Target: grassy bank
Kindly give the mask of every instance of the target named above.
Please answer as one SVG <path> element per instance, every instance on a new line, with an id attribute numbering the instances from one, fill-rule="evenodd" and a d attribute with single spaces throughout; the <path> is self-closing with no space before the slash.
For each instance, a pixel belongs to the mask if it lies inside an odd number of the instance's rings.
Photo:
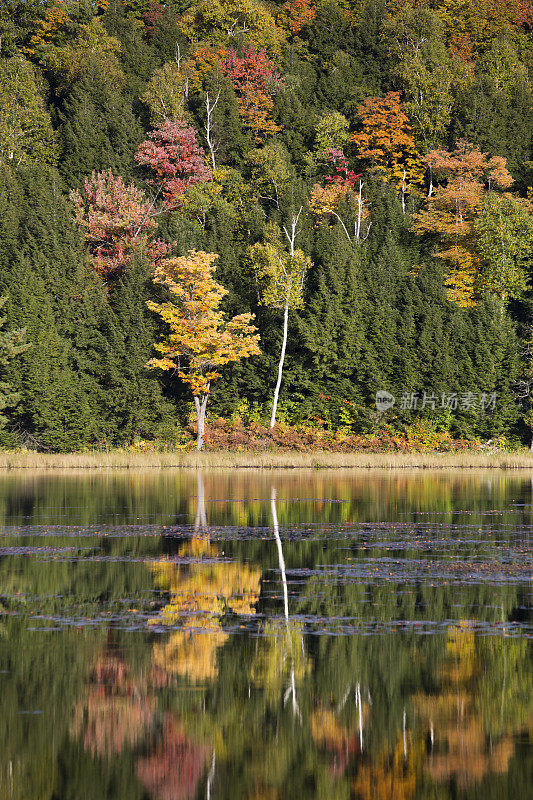
<path id="1" fill-rule="evenodd" d="M 484 453 L 469 451 L 450 453 L 334 453 L 327 452 L 301 453 L 279 451 L 275 452 L 240 452 L 220 451 L 200 453 L 192 452 L 136 452 L 116 451 L 102 452 L 94 452 L 62 454 L 45 454 L 32 452 L 0 453 L 0 469 L 148 469 L 152 468 L 213 469 L 340 469 L 345 468 L 374 469 L 458 469 L 533 469 L 533 454 L 528 451 L 514 452 L 491 452 Z"/>

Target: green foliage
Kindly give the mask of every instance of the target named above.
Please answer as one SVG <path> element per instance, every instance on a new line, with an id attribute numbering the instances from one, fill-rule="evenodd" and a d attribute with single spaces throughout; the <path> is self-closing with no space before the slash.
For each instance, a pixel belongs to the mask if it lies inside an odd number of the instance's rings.
<path id="1" fill-rule="evenodd" d="M 519 297 L 525 290 L 527 283 L 527 277 L 533 265 L 533 214 L 525 207 L 512 198 L 502 197 L 490 192 L 485 199 L 482 213 L 478 223 L 480 234 L 480 248 L 485 261 L 485 267 L 480 275 L 483 288 L 501 298 L 503 302 Z"/>
<path id="2" fill-rule="evenodd" d="M 303 293 L 305 276 L 311 265 L 311 261 L 301 250 L 297 249 L 293 253 L 287 252 L 282 239 L 282 235 L 278 228 L 273 225 L 267 228 L 264 245 L 258 243 L 251 249 L 251 259 L 255 275 L 258 283 L 261 302 L 273 308 L 280 309 L 287 307 L 293 309 L 300 308 L 303 304 Z"/>
<path id="3" fill-rule="evenodd" d="M 133 156 L 143 137 L 143 130 L 132 111 L 131 102 L 100 70 L 94 69 L 89 72 L 77 82 L 63 103 L 58 115 L 60 123 L 58 136 L 61 153 L 59 165 L 62 176 L 69 187 L 80 187 L 85 176 L 110 169 L 129 181 L 134 167 Z"/>
<path id="4" fill-rule="evenodd" d="M 12 360 L 25 351 L 30 345 L 25 342 L 26 329 L 10 330 L 3 330 L 7 317 L 0 317 L 0 375 L 5 376 L 7 368 Z M 2 412 L 6 409 L 11 409 L 16 406 L 20 398 L 20 394 L 13 391 L 9 383 L 4 380 L 0 380 L 0 427 L 6 426 L 7 418 Z M 7 298 L 3 296 L 0 300 L 0 310 L 5 305 Z"/>
<path id="5" fill-rule="evenodd" d="M 56 160 L 56 148 L 49 114 L 39 90 L 37 74 L 32 65 L 19 55 L 6 59 L 0 59 L 0 162 L 17 167 L 21 164 L 36 163 L 54 164 Z"/>
<path id="6" fill-rule="evenodd" d="M 386 424 L 403 435 L 407 426 L 427 423 L 426 411 L 393 408 L 381 420 L 375 409 L 375 392 L 385 388 L 398 398 L 408 393 L 498 392 L 499 402 L 493 415 L 446 407 L 431 415 L 432 424 L 456 437 L 527 436 L 531 415 L 520 392 L 529 370 L 527 329 L 532 298 L 532 205 L 525 198 L 533 185 L 532 40 L 530 5 L 511 0 L 507 5 L 440 0 L 432 6 L 380 0 L 292 0 L 271 4 L 256 0 L 170 0 L 83 0 L 79 3 L 27 0 L 6 0 L 0 9 L 0 293 L 5 296 L 6 330 L 27 329 L 28 348 L 5 366 L 5 378 L 20 401 L 7 409 L 3 436 L 53 450 L 158 438 L 157 430 L 175 430 L 183 397 L 179 384 L 143 369 L 158 331 L 145 303 L 165 301 L 149 280 L 157 254 L 133 251 L 135 238 L 122 244 L 135 257 L 117 285 L 108 290 L 87 267 L 88 255 L 74 226 L 68 197 L 92 172 L 109 170 L 146 192 L 148 224 L 177 256 L 194 249 L 218 254 L 216 277 L 228 290 L 223 309 L 230 315 L 255 312 L 263 351 L 252 363 L 230 365 L 213 393 L 213 411 L 228 416 L 247 403 L 246 419 L 264 414 L 283 340 L 278 311 L 288 302 L 287 346 L 280 400 L 280 420 L 289 423 L 323 419 L 327 429 L 366 436 Z M 419 239 L 411 225 L 427 194 L 440 197 L 447 190 L 438 168 L 423 175 L 423 158 L 433 150 L 453 153 L 463 138 L 490 158 L 503 156 L 515 182 L 507 195 L 472 195 L 466 245 L 474 266 L 464 277 L 475 282 L 476 307 L 461 310 L 447 300 L 441 266 L 437 263 L 439 219 Z M 183 119 L 196 130 L 202 170 L 213 167 L 213 181 L 188 188 L 166 209 L 152 176 L 140 172 L 133 156 L 149 128 L 169 117 Z M 377 109 L 384 98 L 396 97 L 409 145 L 409 165 L 395 160 L 393 173 L 378 181 L 362 155 L 359 112 L 365 101 Z M 228 58 L 241 69 L 244 50 L 249 64 L 274 64 L 261 96 L 250 91 L 251 75 L 227 76 Z M 372 147 L 378 152 L 397 131 L 377 126 Z M 302 206 L 291 258 L 291 217 Z M 266 122 L 264 141 L 254 141 L 254 125 Z M 101 246 L 95 231 L 91 255 Z"/>
<path id="7" fill-rule="evenodd" d="M 323 114 L 319 119 L 316 126 L 315 145 L 319 158 L 325 159 L 327 149 L 342 150 L 346 145 L 349 138 L 349 122 L 343 114 L 334 111 Z"/>

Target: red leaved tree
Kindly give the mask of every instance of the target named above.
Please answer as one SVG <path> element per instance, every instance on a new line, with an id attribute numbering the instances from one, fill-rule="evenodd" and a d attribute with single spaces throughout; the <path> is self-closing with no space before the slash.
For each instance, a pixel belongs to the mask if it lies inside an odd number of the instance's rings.
<path id="1" fill-rule="evenodd" d="M 85 178 L 82 189 L 71 192 L 70 197 L 74 205 L 76 221 L 83 232 L 90 252 L 92 264 L 95 270 L 104 280 L 108 281 L 119 276 L 130 261 L 134 250 L 142 251 L 151 262 L 155 262 L 162 256 L 168 253 L 170 246 L 161 240 L 153 240 L 154 223 L 153 216 L 153 205 L 147 199 L 143 192 L 133 184 L 127 186 L 121 177 L 114 177 L 110 170 L 102 173 L 93 172 L 90 178 Z"/>
<path id="2" fill-rule="evenodd" d="M 135 153 L 135 160 L 150 169 L 156 176 L 151 182 L 158 186 L 163 195 L 167 209 L 175 207 L 179 196 L 183 194 L 188 186 L 212 179 L 212 173 L 205 160 L 205 152 L 197 142 L 195 129 L 180 118 L 165 118 L 148 136 Z"/>
<path id="3" fill-rule="evenodd" d="M 274 135 L 281 129 L 271 117 L 274 106 L 272 96 L 281 85 L 281 78 L 274 65 L 267 56 L 264 48 L 257 49 L 252 45 L 243 50 L 240 56 L 231 47 L 227 52 L 221 63 L 222 72 L 231 79 L 238 98 L 239 112 L 245 125 L 252 131 L 257 142 L 261 142 L 264 135 Z"/>
<path id="4" fill-rule="evenodd" d="M 149 756 L 139 759 L 136 764 L 136 775 L 153 800 L 187 800 L 197 795 L 198 785 L 206 771 L 206 767 L 212 751 L 208 745 L 188 738 L 183 728 L 171 715 L 165 715 L 162 737 L 158 741 L 153 752 Z"/>

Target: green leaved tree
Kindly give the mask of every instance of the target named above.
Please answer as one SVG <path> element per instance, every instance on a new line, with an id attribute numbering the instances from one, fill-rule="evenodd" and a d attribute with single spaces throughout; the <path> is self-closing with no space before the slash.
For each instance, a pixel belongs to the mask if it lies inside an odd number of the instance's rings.
<path id="1" fill-rule="evenodd" d="M 39 91 L 36 69 L 21 56 L 17 56 L 0 60 L 0 162 L 16 167 L 21 164 L 36 163 L 54 164 L 56 159 L 56 150 L 50 117 Z"/>
<path id="2" fill-rule="evenodd" d="M 295 248 L 297 229 L 302 209 L 301 207 L 297 214 L 293 214 L 289 228 L 284 226 L 283 231 L 289 244 L 288 252 L 284 247 L 279 229 L 273 224 L 268 224 L 265 242 L 254 245 L 251 251 L 251 260 L 259 288 L 262 303 L 273 308 L 283 310 L 283 337 L 278 369 L 278 375 L 274 393 L 270 426 L 274 428 L 287 344 L 289 310 L 303 307 L 303 294 L 304 278 L 311 265 L 311 259 L 300 250 Z"/>

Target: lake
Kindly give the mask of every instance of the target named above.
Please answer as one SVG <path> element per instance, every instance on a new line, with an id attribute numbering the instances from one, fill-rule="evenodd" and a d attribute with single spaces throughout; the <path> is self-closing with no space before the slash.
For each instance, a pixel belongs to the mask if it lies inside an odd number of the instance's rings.
<path id="1" fill-rule="evenodd" d="M 533 478 L 529 472 L 473 471 L 206 471 L 155 470 L 103 472 L 9 472 L 0 477 L 0 798 L 7 800 L 253 800 L 501 800 L 533 797 Z"/>

